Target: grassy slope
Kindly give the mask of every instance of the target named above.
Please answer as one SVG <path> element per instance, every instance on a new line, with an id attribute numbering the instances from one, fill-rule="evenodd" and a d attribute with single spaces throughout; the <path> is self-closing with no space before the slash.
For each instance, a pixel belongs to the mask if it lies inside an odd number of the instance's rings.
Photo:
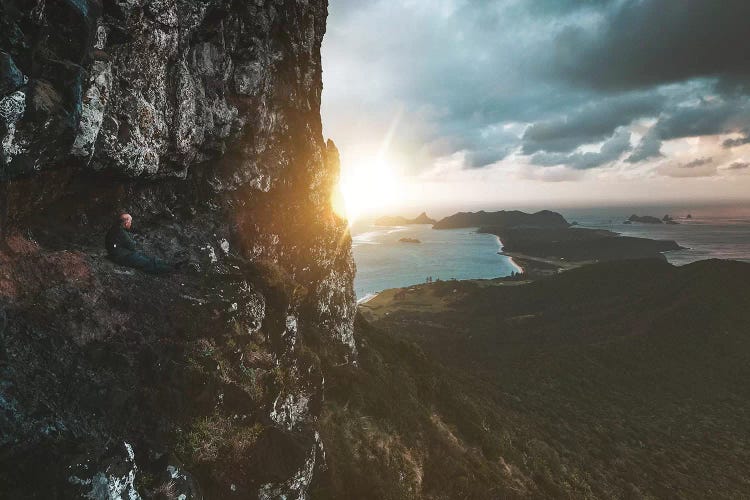
<path id="1" fill-rule="evenodd" d="M 419 288 L 418 292 L 445 297 L 443 311 L 393 307 L 391 313 L 368 322 L 361 318 L 358 324 L 361 357 L 359 369 L 327 366 L 327 399 L 322 428 L 328 456 L 329 474 L 313 490 L 316 498 L 499 498 L 531 496 L 612 498 L 675 497 L 698 498 L 735 498 L 750 495 L 748 468 L 750 461 L 750 264 L 712 261 L 676 268 L 660 261 L 634 261 L 589 266 L 528 285 L 485 287 L 469 282 L 445 282 Z"/>

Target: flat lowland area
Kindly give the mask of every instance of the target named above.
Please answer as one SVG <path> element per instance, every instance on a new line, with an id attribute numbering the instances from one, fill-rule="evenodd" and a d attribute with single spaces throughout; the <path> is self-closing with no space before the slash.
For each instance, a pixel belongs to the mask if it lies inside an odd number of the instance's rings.
<path id="1" fill-rule="evenodd" d="M 560 272 L 577 268 L 589 264 L 596 263 L 596 261 L 568 261 L 563 258 L 557 257 L 536 257 L 517 252 L 513 252 L 503 251 L 502 254 L 512 258 L 515 263 L 523 269 L 523 272 L 531 277 L 548 276 Z"/>
<path id="2" fill-rule="evenodd" d="M 492 280 L 455 280 L 396 289 L 385 290 L 366 302 L 360 304 L 359 309 L 367 318 L 378 320 L 395 313 L 417 313 L 444 312 L 451 309 L 466 299 L 467 288 L 510 287 L 530 283 L 530 280 L 508 280 L 500 278 Z"/>

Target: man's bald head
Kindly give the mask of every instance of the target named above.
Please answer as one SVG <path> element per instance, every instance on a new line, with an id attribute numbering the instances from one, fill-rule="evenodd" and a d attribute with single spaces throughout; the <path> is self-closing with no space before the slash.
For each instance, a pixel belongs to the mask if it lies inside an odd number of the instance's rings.
<path id="1" fill-rule="evenodd" d="M 132 217 L 130 214 L 124 213 L 120 215 L 119 220 L 122 227 L 126 229 L 130 229 L 132 225 Z"/>

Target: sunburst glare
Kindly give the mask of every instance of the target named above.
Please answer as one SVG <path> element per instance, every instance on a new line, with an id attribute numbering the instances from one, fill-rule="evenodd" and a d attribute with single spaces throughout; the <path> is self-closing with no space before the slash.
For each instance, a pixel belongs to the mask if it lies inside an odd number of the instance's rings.
<path id="1" fill-rule="evenodd" d="M 345 166 L 342 171 L 337 191 L 334 195 L 333 207 L 337 214 L 347 219 L 351 225 L 360 217 L 380 211 L 391 206 L 400 199 L 402 187 L 398 170 L 393 163 L 382 157 L 376 157 Z"/>

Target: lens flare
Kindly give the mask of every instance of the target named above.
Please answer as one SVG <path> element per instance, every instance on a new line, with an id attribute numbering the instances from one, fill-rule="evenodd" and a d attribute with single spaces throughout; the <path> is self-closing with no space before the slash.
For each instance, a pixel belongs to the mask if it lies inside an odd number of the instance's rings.
<path id="1" fill-rule="evenodd" d="M 393 206 L 401 199 L 403 188 L 402 180 L 394 163 L 387 157 L 395 133 L 403 113 L 403 108 L 399 108 L 396 113 L 376 153 L 355 162 L 342 164 L 342 169 L 339 184 L 332 197 L 332 205 L 335 212 L 342 217 L 348 219 L 350 227 L 361 216 L 385 210 Z"/>
<path id="2" fill-rule="evenodd" d="M 337 214 L 347 219 L 350 225 L 363 215 L 372 214 L 392 206 L 399 200 L 401 191 L 401 183 L 396 169 L 393 164 L 382 159 L 371 159 L 359 162 L 343 169 L 339 183 L 332 200 L 333 207 Z"/>

